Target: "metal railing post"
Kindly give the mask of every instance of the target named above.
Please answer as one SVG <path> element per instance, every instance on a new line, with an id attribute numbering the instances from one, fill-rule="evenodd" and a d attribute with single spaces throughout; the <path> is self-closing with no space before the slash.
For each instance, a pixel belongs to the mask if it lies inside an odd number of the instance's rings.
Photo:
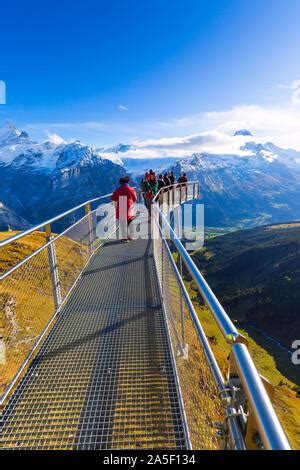
<path id="1" fill-rule="evenodd" d="M 91 205 L 90 203 L 86 203 L 85 208 L 85 213 L 87 218 L 88 228 L 89 246 L 89 252 L 91 256 L 93 252 L 93 241 L 94 243 L 93 236 L 93 228 L 91 216 Z"/>
<path id="2" fill-rule="evenodd" d="M 184 315 L 183 302 L 182 293 L 180 289 L 180 312 L 181 332 L 181 338 L 183 355 L 186 357 L 187 355 L 187 351 L 185 339 L 185 334 Z M 177 209 L 177 227 L 178 237 L 182 236 L 181 235 L 181 227 L 180 212 L 180 205 Z M 180 254 L 179 253 L 179 257 L 180 275 L 182 279 L 182 259 Z M 180 197 L 181 195 L 181 190 L 180 192 Z"/>
<path id="3" fill-rule="evenodd" d="M 176 210 L 177 212 L 176 223 L 177 221 L 177 237 L 180 239 L 182 236 L 182 228 L 181 226 L 182 220 L 181 205 L 179 205 Z"/>
<path id="4" fill-rule="evenodd" d="M 158 233 L 159 238 L 160 236 L 161 246 L 161 287 L 162 297 L 164 294 L 164 256 L 163 237 L 163 230 L 162 219 L 160 216 L 158 219 L 159 226 Z"/>
<path id="5" fill-rule="evenodd" d="M 180 307 L 181 327 L 181 333 L 182 349 L 184 357 L 188 357 L 188 345 L 186 344 L 185 331 L 185 320 L 183 302 L 183 298 L 181 288 L 180 290 Z M 182 268 L 182 260 L 180 254 L 179 257 L 179 268 L 181 280 L 183 275 Z"/>
<path id="6" fill-rule="evenodd" d="M 53 295 L 54 300 L 54 304 L 56 309 L 61 305 L 62 301 L 61 288 L 60 284 L 58 267 L 56 253 L 56 249 L 54 243 L 50 243 L 47 248 L 49 264 Z M 52 238 L 51 227 L 50 223 L 45 225 L 46 238 L 47 242 L 50 242 Z"/>
<path id="7" fill-rule="evenodd" d="M 163 245 L 162 238 L 161 241 L 161 287 L 162 297 L 164 294 L 164 260 Z"/>
<path id="8" fill-rule="evenodd" d="M 232 345 L 231 354 L 235 369 L 234 374 L 239 377 L 250 408 L 250 415 L 252 414 L 258 429 L 259 434 L 265 449 L 276 450 L 289 450 L 290 446 L 287 438 L 282 428 L 271 402 L 266 389 L 256 369 L 249 352 L 245 344 L 237 343 Z"/>

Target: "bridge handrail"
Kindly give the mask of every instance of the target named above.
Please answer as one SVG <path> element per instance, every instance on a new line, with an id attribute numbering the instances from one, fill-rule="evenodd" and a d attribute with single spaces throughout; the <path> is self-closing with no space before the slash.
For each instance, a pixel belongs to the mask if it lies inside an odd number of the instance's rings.
<path id="1" fill-rule="evenodd" d="M 167 242 L 163 236 L 162 229 L 157 220 L 155 218 L 156 225 L 160 234 L 170 262 L 174 271 L 177 282 L 180 287 L 187 308 L 194 326 L 197 335 L 203 348 L 203 351 L 210 369 L 211 373 L 219 394 L 225 404 L 226 414 L 228 417 L 228 431 L 235 450 L 246 450 L 244 440 L 241 429 L 238 422 L 238 416 L 232 415 L 228 389 L 218 363 L 215 357 L 198 316 L 196 312 L 192 301 L 188 293 L 180 273 Z"/>
<path id="2" fill-rule="evenodd" d="M 9 244 L 15 242 L 28 235 L 43 228 L 47 225 L 52 224 L 78 210 L 88 205 L 96 202 L 100 200 L 108 198 L 112 196 L 112 193 L 111 193 L 91 199 L 90 199 L 60 214 L 40 223 L 18 233 L 10 237 L 0 241 L 0 248 L 4 247 Z M 161 193 L 168 189 L 179 186 L 185 183 L 175 183 L 175 184 L 167 186 L 161 189 L 157 194 L 154 199 L 156 200 Z M 194 181 L 189 184 L 196 183 L 198 182 Z"/>
<path id="3" fill-rule="evenodd" d="M 82 271 L 89 261 L 92 255 L 105 243 L 106 239 L 94 246 L 94 229 L 92 220 L 95 216 L 97 212 L 97 208 L 91 210 L 91 203 L 99 201 L 110 197 L 111 193 L 87 201 L 61 214 L 2 241 L 0 245 L 0 249 L 13 243 L 34 232 L 45 229 L 45 242 L 31 253 L 0 274 L 0 281 L 8 281 L 15 276 L 20 268 L 28 266 L 41 256 L 48 259 L 47 272 L 50 276 L 52 287 L 52 295 L 48 296 L 54 299 L 54 309 L 49 319 L 42 328 L 38 327 L 36 331 L 37 335 L 33 345 L 29 348 L 28 353 L 14 375 L 9 380 L 3 394 L 0 394 L 0 406 L 2 406 L 18 381 L 21 375 L 26 368 L 45 335 L 46 335 L 64 303 L 69 296 L 77 282 L 80 276 Z M 60 283 L 58 276 L 59 268 L 57 263 L 56 246 L 57 242 L 64 244 L 73 230 L 79 230 L 84 230 L 84 237 L 92 236 L 93 241 L 89 240 L 89 252 L 86 253 L 79 250 L 76 254 L 78 263 L 81 264 L 81 268 L 72 274 L 73 278 L 72 282 L 67 292 L 57 294 Z M 85 206 L 85 215 L 80 217 L 74 222 L 69 225 L 60 233 L 52 233 L 51 228 L 51 224 L 72 213 Z M 102 207 L 113 205 L 112 201 L 104 204 Z M 35 262 L 36 267 L 39 261 Z M 107 237 L 111 236 L 110 232 Z"/>
<path id="4" fill-rule="evenodd" d="M 163 229 L 167 228 L 170 238 L 173 242 L 185 266 L 198 288 L 205 302 L 217 323 L 224 337 L 231 347 L 231 356 L 234 362 L 236 371 L 241 381 L 242 386 L 249 403 L 265 449 L 276 450 L 290 450 L 290 446 L 287 438 L 283 430 L 263 383 L 251 357 L 247 347 L 243 342 L 243 338 L 234 325 L 212 290 L 170 225 L 164 213 L 160 208 L 158 199 L 153 202 L 153 206 L 157 212 L 162 240 L 165 241 L 163 234 Z M 196 329 L 200 342 L 203 344 L 199 329 Z M 214 376 L 216 371 L 212 371 Z"/>
<path id="5" fill-rule="evenodd" d="M 52 224 L 57 221 L 70 214 L 84 207 L 88 204 L 91 204 L 105 198 L 111 197 L 112 193 L 106 195 L 100 196 L 96 198 L 88 200 L 54 217 L 36 225 L 28 229 L 18 233 L 4 240 L 0 241 L 0 248 L 1 248 L 11 243 L 15 242 L 28 235 L 43 228 L 47 225 Z"/>
<path id="6" fill-rule="evenodd" d="M 187 269 L 199 288 L 201 294 L 214 317 L 226 341 L 230 343 L 235 342 L 240 338 L 240 334 L 234 325 L 217 298 L 205 279 L 188 253 L 172 228 L 168 223 L 165 216 L 160 209 L 158 209 L 165 224 L 167 224 L 170 235 L 176 247 L 184 262 Z"/>
<path id="7" fill-rule="evenodd" d="M 160 215 L 164 225 L 168 228 L 168 232 L 184 262 L 190 274 L 195 281 L 198 287 L 210 310 L 219 326 L 221 331 L 227 342 L 231 343 L 240 338 L 240 334 L 232 322 L 210 287 L 179 239 L 177 235 L 170 225 L 167 219 L 157 203 L 158 199 L 153 203 L 155 204 Z M 178 186 L 178 183 L 167 187 L 172 189 Z M 188 185 L 198 184 L 198 182 L 192 180 Z M 166 188 L 162 188 L 162 191 Z"/>
<path id="8" fill-rule="evenodd" d="M 289 443 L 276 414 L 270 399 L 246 345 L 240 343 L 232 344 L 232 355 L 246 395 L 254 415 L 260 434 L 263 443 L 266 449 L 273 450 L 290 450 Z"/>
<path id="9" fill-rule="evenodd" d="M 173 184 L 166 186 L 162 187 L 155 196 L 153 200 L 155 202 L 157 202 L 159 198 L 160 195 L 168 191 L 165 190 L 171 191 L 169 190 L 174 189 L 178 187 L 197 186 L 199 189 L 199 182 L 195 180 L 193 180 L 186 183 L 179 183 L 177 182 Z M 197 198 L 199 195 L 198 193 Z"/>

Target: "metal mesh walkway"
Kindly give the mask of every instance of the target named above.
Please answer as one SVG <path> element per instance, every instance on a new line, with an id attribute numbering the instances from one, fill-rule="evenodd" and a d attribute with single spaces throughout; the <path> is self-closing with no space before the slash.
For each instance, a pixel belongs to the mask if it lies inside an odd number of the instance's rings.
<path id="1" fill-rule="evenodd" d="M 89 449 L 156 448 L 177 449 L 186 447 L 186 443 L 173 363 L 152 253 L 152 242 L 148 240 L 139 240 L 126 244 L 116 241 L 109 242 L 95 255 L 83 274 L 38 353 L 10 399 L 3 412 L 0 438 L 1 448 L 66 449 Z"/>

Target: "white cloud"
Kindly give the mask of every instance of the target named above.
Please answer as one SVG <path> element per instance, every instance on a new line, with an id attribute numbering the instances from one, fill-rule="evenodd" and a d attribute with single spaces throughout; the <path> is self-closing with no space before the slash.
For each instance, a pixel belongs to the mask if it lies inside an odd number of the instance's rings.
<path id="1" fill-rule="evenodd" d="M 295 80 L 292 82 L 291 89 L 292 89 L 294 90 L 300 88 L 300 80 Z"/>
<path id="2" fill-rule="evenodd" d="M 291 94 L 290 101 L 292 105 L 296 106 L 300 105 L 300 80 L 298 79 L 296 80 L 295 80 L 289 85 L 278 85 L 278 88 L 281 88 L 291 90 L 292 93 Z"/>
<path id="3" fill-rule="evenodd" d="M 283 84 L 278 85 L 278 88 L 288 89 L 290 90 L 294 90 L 300 87 L 300 80 L 294 80 L 291 84 L 287 85 L 281 85 Z"/>
<path id="4" fill-rule="evenodd" d="M 111 146 L 119 142 L 133 143 L 137 149 L 129 152 L 126 156 L 154 158 L 160 156 L 184 156 L 196 152 L 220 153 L 231 154 L 240 153 L 239 148 L 245 140 L 244 136 L 238 137 L 233 137 L 234 132 L 238 129 L 249 129 L 253 135 L 253 139 L 257 142 L 265 142 L 270 141 L 283 148 L 293 148 L 300 151 L 300 105 L 288 105 L 268 107 L 256 105 L 240 105 L 227 110 L 214 111 L 189 115 L 163 121 L 132 121 L 126 120 L 126 122 L 92 121 L 72 123 L 31 124 L 25 127 L 35 129 L 43 129 L 47 128 L 56 133 L 64 130 L 68 138 L 71 138 L 70 132 L 77 138 L 82 139 L 88 144 L 92 142 L 95 147 Z M 294 92 L 298 92 L 297 81 L 292 84 Z M 247 141 L 252 140 L 248 136 Z"/>
<path id="5" fill-rule="evenodd" d="M 133 143 L 140 149 L 146 149 L 161 152 L 165 154 L 180 155 L 195 152 L 224 153 L 232 154 L 233 153 L 240 153 L 240 146 L 244 144 L 245 140 L 244 136 L 234 137 L 216 130 L 214 131 L 204 132 L 183 137 L 176 137 L 156 139 L 150 139 L 143 141 L 137 141 Z"/>
<path id="6" fill-rule="evenodd" d="M 265 141 L 269 140 L 283 147 L 293 147 L 300 150 L 300 106 L 269 107 L 265 107 L 254 105 L 242 105 L 223 111 L 216 111 L 187 116 L 165 122 L 160 122 L 156 124 L 163 130 L 173 129 L 179 132 L 193 133 L 197 130 L 203 132 L 211 129 L 223 132 L 231 135 L 235 130 L 243 128 L 249 129 L 254 135 L 255 139 L 260 138 Z"/>
<path id="7" fill-rule="evenodd" d="M 129 109 L 127 107 L 121 104 L 118 106 L 118 110 L 121 111 L 126 111 Z"/>
<path id="8" fill-rule="evenodd" d="M 267 108 L 259 106 L 240 106 L 224 112 L 207 113 L 206 117 L 208 121 L 213 122 L 218 129 L 227 132 L 232 132 L 238 128 L 247 128 L 254 134 L 255 138 L 260 138 L 264 140 L 269 140 L 282 147 L 293 147 L 300 150 L 300 107 L 292 106 L 273 108 Z"/>
<path id="9" fill-rule="evenodd" d="M 47 140 L 56 145 L 59 145 L 66 142 L 62 137 L 55 133 L 50 133 L 50 132 L 46 130 L 45 132 L 46 132 L 48 138 Z"/>
<path id="10" fill-rule="evenodd" d="M 242 136 L 232 136 L 220 131 L 211 131 L 191 135 L 183 137 L 175 137 L 155 139 L 139 140 L 133 141 L 134 149 L 127 152 L 124 156 L 131 158 L 149 158 L 149 159 L 161 157 L 184 157 L 199 152 L 225 154 L 237 154 L 243 156 L 249 153 L 240 150 L 241 148 L 249 138 Z M 109 157 L 109 154 L 103 154 Z"/>
<path id="11" fill-rule="evenodd" d="M 269 108 L 253 105 L 237 106 L 225 111 L 216 111 L 187 116 L 163 122 L 159 121 L 141 124 L 139 129 L 141 136 L 145 127 L 147 131 L 151 130 L 151 134 L 160 136 L 158 138 L 136 139 L 132 142 L 137 149 L 128 151 L 126 157 L 145 158 L 155 158 L 161 156 L 186 156 L 196 152 L 244 155 L 240 148 L 245 142 L 252 141 L 264 143 L 270 141 L 283 148 L 293 148 L 300 151 L 300 106 L 290 106 Z M 234 132 L 239 129 L 249 129 L 254 136 L 233 136 Z"/>

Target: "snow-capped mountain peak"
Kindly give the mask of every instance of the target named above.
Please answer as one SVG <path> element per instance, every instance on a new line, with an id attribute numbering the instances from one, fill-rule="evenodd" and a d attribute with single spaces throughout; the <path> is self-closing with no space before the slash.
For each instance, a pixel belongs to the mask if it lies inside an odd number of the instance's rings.
<path id="1" fill-rule="evenodd" d="M 0 145 L 1 145 L 6 142 L 13 140 L 20 136 L 22 134 L 16 127 L 13 123 L 7 122 L 4 126 L 0 128 Z"/>
<path id="2" fill-rule="evenodd" d="M 104 158 L 106 158 L 119 165 L 124 166 L 123 159 L 124 156 L 129 152 L 133 150 L 137 150 L 135 146 L 131 144 L 124 144 L 120 143 L 116 145 L 108 148 L 101 147 L 103 148 L 98 148 L 96 149 L 96 153 Z"/>
<path id="3" fill-rule="evenodd" d="M 36 172 L 51 172 L 64 171 L 75 166 L 97 165 L 101 163 L 102 159 L 101 155 L 90 147 L 83 144 L 79 141 L 69 143 L 62 141 L 58 143 L 48 140 L 43 143 L 34 142 L 26 132 L 18 130 L 16 126 L 11 123 L 7 123 L 4 127 L 0 129 L 0 166 L 6 166 L 14 168 L 30 168 Z"/>
<path id="4" fill-rule="evenodd" d="M 234 134 L 234 136 L 253 136 L 251 132 L 249 130 L 245 129 L 241 129 L 237 130 Z"/>
<path id="5" fill-rule="evenodd" d="M 135 150 L 135 149 L 134 145 L 130 144 L 124 144 L 120 143 L 114 146 L 104 150 L 104 153 L 126 153 L 131 150 Z"/>
<path id="6" fill-rule="evenodd" d="M 34 223 L 57 214 L 95 196 L 112 192 L 120 178 L 126 174 L 124 168 L 105 158 L 91 147 L 77 141 L 67 143 L 61 140 L 52 141 L 48 140 L 42 143 L 32 141 L 26 132 L 21 132 L 14 125 L 10 124 L 1 129 L 0 150 L 0 201 L 5 205 L 5 210 L 0 211 L 0 228 L 5 227 L 24 228 L 25 224 L 21 219 L 22 218 L 30 223 Z M 22 217 L 18 219 L 12 215 L 12 211 Z M 66 224 L 67 218 L 61 223 Z"/>

